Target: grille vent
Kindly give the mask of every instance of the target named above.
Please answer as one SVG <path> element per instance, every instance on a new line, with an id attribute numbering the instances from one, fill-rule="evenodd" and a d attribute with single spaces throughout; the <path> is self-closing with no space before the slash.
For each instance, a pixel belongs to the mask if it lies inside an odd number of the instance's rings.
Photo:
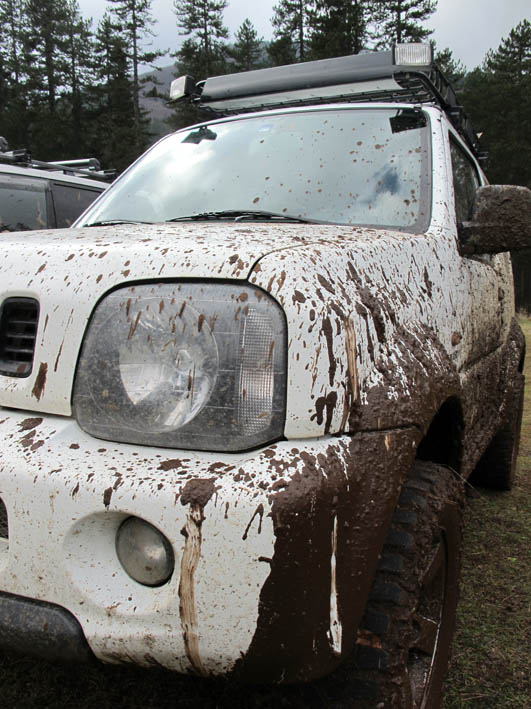
<path id="1" fill-rule="evenodd" d="M 7 298 L 2 304 L 0 311 L 0 374 L 18 377 L 28 377 L 32 370 L 38 321 L 39 311 L 39 302 L 31 298 L 14 298 Z"/>

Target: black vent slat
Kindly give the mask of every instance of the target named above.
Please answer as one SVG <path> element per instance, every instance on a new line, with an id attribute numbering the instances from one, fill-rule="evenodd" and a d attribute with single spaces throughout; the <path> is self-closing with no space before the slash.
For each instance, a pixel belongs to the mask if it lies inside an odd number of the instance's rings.
<path id="1" fill-rule="evenodd" d="M 31 335 L 19 334 L 10 332 L 6 334 L 6 339 L 15 339 L 29 341 L 34 343 L 36 338 L 36 336 L 35 335 Z M 34 347 L 31 347 L 31 348 L 33 352 Z"/>
<path id="2" fill-rule="evenodd" d="M 32 370 L 37 330 L 39 313 L 39 303 L 33 298 L 8 298 L 2 304 L 0 310 L 0 374 L 9 376 L 24 377 L 29 376 Z"/>
<path id="3" fill-rule="evenodd" d="M 0 538 L 8 539 L 8 521 L 7 510 L 1 498 L 0 499 Z"/>

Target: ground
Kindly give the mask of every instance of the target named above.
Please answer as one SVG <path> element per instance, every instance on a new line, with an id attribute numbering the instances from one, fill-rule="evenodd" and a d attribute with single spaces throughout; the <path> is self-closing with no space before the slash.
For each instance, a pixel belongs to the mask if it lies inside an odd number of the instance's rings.
<path id="1" fill-rule="evenodd" d="M 529 706 L 531 694 L 531 394 L 531 318 L 521 318 L 520 323 L 526 336 L 527 354 L 525 369 L 526 381 L 524 412 L 516 486 L 510 493 L 477 490 L 472 492 L 465 514 L 464 563 L 456 636 L 454 640 L 453 658 L 446 684 L 445 709 L 475 708 L 522 709 Z"/>

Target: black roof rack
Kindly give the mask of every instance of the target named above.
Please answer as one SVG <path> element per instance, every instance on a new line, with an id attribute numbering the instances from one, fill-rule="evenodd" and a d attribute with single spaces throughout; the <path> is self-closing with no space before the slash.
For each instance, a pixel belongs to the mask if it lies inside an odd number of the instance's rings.
<path id="1" fill-rule="evenodd" d="M 339 102 L 389 101 L 419 104 L 429 103 L 439 105 L 446 113 L 456 129 L 481 162 L 485 159 L 470 121 L 459 104 L 454 89 L 434 63 L 432 46 L 428 44 L 397 44 L 392 50 L 366 53 L 213 77 L 197 83 L 190 77 L 181 77 L 173 82 L 170 92 L 170 100 L 175 101 L 187 98 L 202 108 L 223 115 L 283 107 Z"/>
<path id="2" fill-rule="evenodd" d="M 33 159 L 28 151 L 24 149 L 0 152 L 0 163 L 50 171 L 54 171 L 61 172 L 66 175 L 79 176 L 101 181 L 109 182 L 113 180 L 116 174 L 115 170 L 102 170 L 99 161 L 95 158 L 47 162 Z M 6 147 L 7 143 L 4 141 L 0 147 Z"/>

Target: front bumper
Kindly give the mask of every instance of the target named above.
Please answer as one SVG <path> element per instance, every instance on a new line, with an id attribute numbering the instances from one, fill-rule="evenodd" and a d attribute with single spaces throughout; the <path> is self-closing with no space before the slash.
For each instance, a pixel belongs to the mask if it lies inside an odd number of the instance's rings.
<path id="1" fill-rule="evenodd" d="M 240 678 L 265 682 L 304 680 L 329 672 L 352 647 L 387 526 L 418 439 L 414 429 L 358 434 L 354 436 L 283 442 L 245 454 L 200 453 L 115 444 L 90 438 L 71 418 L 35 415 L 0 408 L 0 497 L 8 513 L 8 539 L 0 539 L 0 592 L 61 606 L 76 619 L 94 655 L 102 661 L 162 666 L 175 671 L 209 675 L 236 673 Z M 176 562 L 172 578 L 162 587 L 146 587 L 132 580 L 119 563 L 115 549 L 115 535 L 122 521 L 134 514 L 160 529 L 173 546 Z"/>

